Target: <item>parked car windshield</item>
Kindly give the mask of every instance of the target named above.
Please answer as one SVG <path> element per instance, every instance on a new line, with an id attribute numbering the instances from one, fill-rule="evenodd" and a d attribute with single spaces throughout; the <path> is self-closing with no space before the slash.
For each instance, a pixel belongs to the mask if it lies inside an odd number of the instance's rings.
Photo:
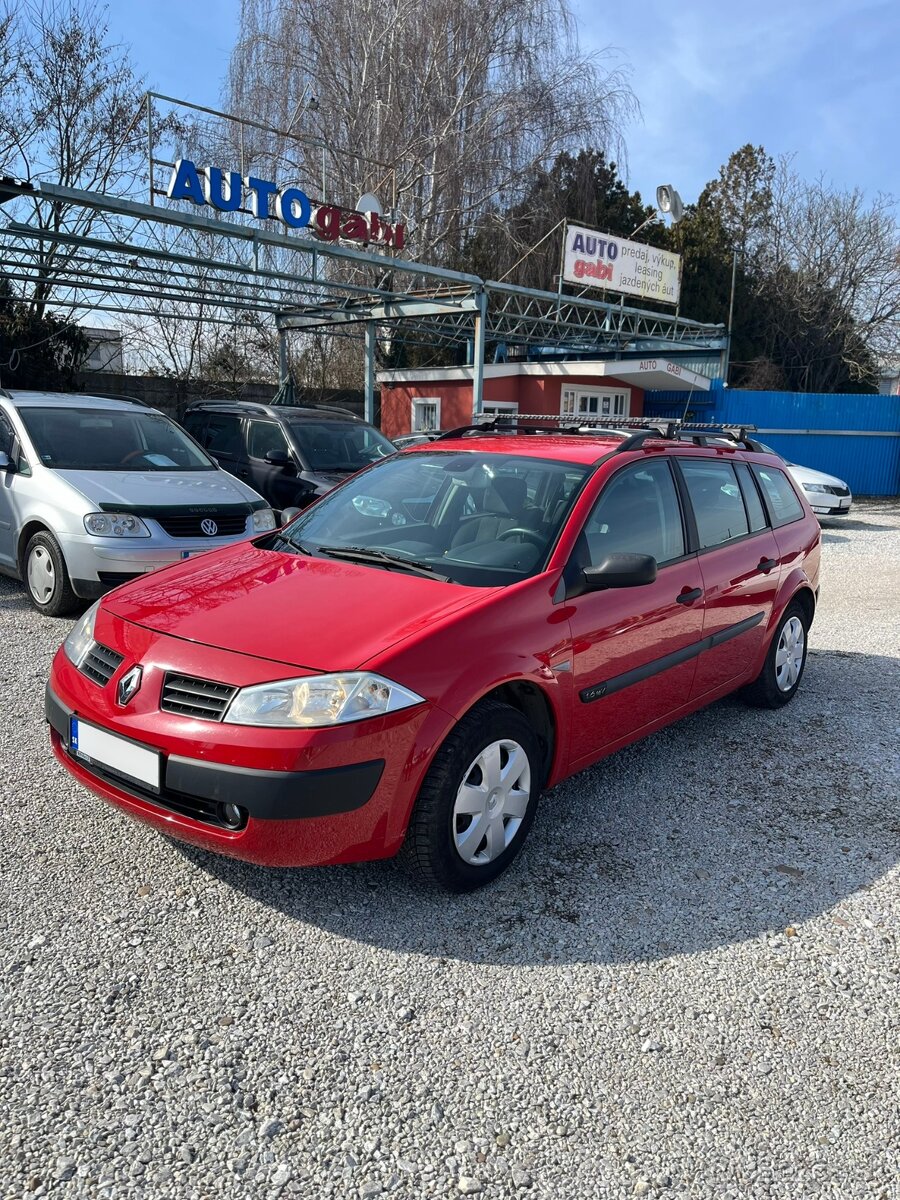
<path id="1" fill-rule="evenodd" d="M 399 454 L 340 486 L 263 544 L 274 549 L 353 559 L 385 568 L 403 570 L 402 562 L 418 568 L 418 572 L 472 586 L 497 586 L 515 582 L 541 570 L 589 469 L 584 466 L 528 457 L 447 450 Z M 399 564 L 389 563 L 386 556 L 394 556 Z"/>
<path id="2" fill-rule="evenodd" d="M 179 427 L 160 413 L 137 408 L 133 410 L 24 406 L 18 410 L 43 465 L 56 469 L 132 471 L 136 472 L 217 470 L 216 465 Z"/>
<path id="3" fill-rule="evenodd" d="M 350 422 L 332 421 L 297 420 L 290 422 L 291 433 L 310 469 L 321 471 L 356 471 L 396 452 L 395 446 L 377 430 L 367 425 Z"/>

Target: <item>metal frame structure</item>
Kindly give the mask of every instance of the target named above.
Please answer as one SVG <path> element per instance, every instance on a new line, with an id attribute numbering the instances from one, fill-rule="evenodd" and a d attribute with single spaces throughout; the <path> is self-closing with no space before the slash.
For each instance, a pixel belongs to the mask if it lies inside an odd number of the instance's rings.
<path id="1" fill-rule="evenodd" d="M 485 351 L 488 343 L 518 348 L 523 355 L 535 347 L 564 356 L 596 358 L 636 350 L 656 352 L 723 351 L 726 344 L 724 327 L 580 296 L 528 289 L 367 249 L 321 241 L 303 232 L 289 233 L 239 219 L 223 221 L 183 207 L 152 204 L 45 183 L 0 179 L 0 205 L 26 196 L 35 203 L 35 220 L 0 224 L 0 272 L 16 283 L 33 286 L 43 280 L 52 282 L 51 308 L 67 308 L 79 313 L 139 314 L 152 318 L 207 321 L 250 331 L 266 326 L 278 333 L 282 383 L 287 375 L 287 339 L 292 331 L 325 330 L 337 336 L 365 336 L 366 416 L 374 417 L 376 343 L 402 326 L 403 340 L 451 360 L 464 356 L 473 367 L 473 412 L 482 412 Z M 91 216 L 88 233 L 72 233 L 58 217 L 62 212 Z"/>

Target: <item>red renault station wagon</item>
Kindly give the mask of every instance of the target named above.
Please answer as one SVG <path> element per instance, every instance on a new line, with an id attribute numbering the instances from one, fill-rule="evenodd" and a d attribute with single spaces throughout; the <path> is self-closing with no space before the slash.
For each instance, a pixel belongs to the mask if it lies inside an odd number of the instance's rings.
<path id="1" fill-rule="evenodd" d="M 259 864 L 286 866 L 339 863 L 392 856 L 402 848 L 428 881 L 455 892 L 476 888 L 502 873 L 523 847 L 541 792 L 608 754 L 741 687 L 754 704 L 775 708 L 790 702 L 801 681 L 818 590 L 820 526 L 780 461 L 741 430 L 671 424 L 622 433 L 548 428 L 547 418 L 519 417 L 514 427 L 499 421 L 458 430 L 385 459 L 351 478 L 280 529 L 121 585 L 83 615 L 56 656 L 45 700 L 54 753 L 77 780 L 127 812 L 177 839 Z"/>

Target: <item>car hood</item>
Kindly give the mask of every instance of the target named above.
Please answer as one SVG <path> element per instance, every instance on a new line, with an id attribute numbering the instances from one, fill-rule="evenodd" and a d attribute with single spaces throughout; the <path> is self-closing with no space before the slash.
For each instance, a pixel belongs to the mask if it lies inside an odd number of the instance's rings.
<path id="1" fill-rule="evenodd" d="M 792 475 L 800 484 L 811 483 L 837 487 L 847 487 L 845 481 L 817 470 L 795 464 L 787 464 Z"/>
<path id="2" fill-rule="evenodd" d="M 380 568 L 265 550 L 249 542 L 209 553 L 140 578 L 115 590 L 103 602 L 103 608 L 124 619 L 166 635 L 311 670 L 332 671 L 355 669 L 396 643 L 431 626 L 453 612 L 483 597 L 487 589 L 465 587 Z"/>
<path id="3" fill-rule="evenodd" d="M 130 509 L 143 506 L 154 507 L 210 506 L 227 504 L 260 502 L 261 498 L 256 492 L 223 470 L 179 472 L 160 472 L 99 471 L 62 469 L 54 472 L 94 505 L 109 510 L 111 505 L 121 505 Z"/>

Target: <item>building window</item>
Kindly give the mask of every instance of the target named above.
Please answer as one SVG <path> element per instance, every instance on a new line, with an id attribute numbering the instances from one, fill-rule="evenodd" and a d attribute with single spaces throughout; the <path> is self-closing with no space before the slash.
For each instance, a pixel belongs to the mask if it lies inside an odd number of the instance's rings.
<path id="1" fill-rule="evenodd" d="M 426 432 L 440 429 L 440 423 L 441 401 L 439 397 L 430 397 L 428 398 L 417 398 L 412 401 L 411 418 L 411 432 Z"/>
<path id="2" fill-rule="evenodd" d="M 493 401 L 483 403 L 481 415 L 486 418 L 494 418 L 499 416 L 508 417 L 517 416 L 519 409 L 518 403 L 513 402 Z"/>
<path id="3" fill-rule="evenodd" d="M 630 412 L 630 389 L 621 391 L 572 388 L 564 388 L 562 392 L 560 412 L 561 416 L 574 416 L 615 419 L 628 417 Z"/>

